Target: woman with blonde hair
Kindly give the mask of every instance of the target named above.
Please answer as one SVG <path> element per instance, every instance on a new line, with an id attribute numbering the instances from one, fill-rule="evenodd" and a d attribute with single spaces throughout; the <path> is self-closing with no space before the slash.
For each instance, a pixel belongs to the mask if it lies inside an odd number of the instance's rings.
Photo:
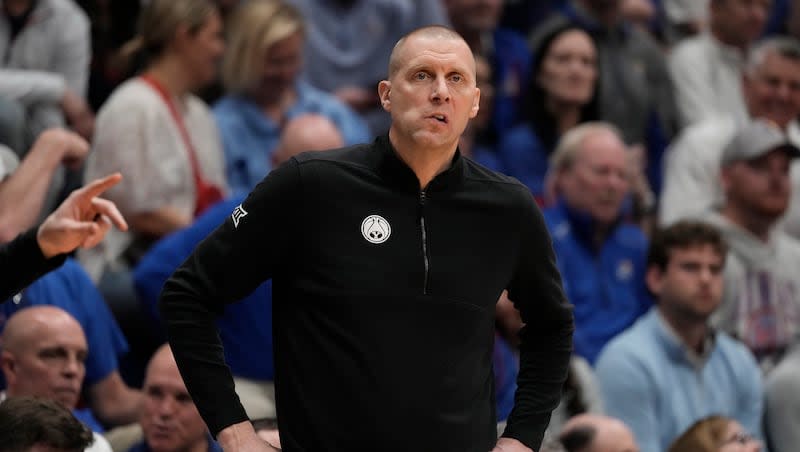
<path id="1" fill-rule="evenodd" d="M 325 116 L 335 124 L 344 139 L 346 146 L 371 140 L 366 124 L 349 108 L 331 95 L 314 88 L 300 79 L 305 41 L 305 27 L 301 14 L 293 7 L 280 0 L 252 0 L 240 5 L 228 23 L 228 49 L 223 63 L 222 76 L 226 94 L 213 108 L 221 134 L 224 147 L 227 177 L 233 191 L 248 193 L 271 169 L 271 156 L 279 141 L 284 126 L 288 120 L 302 114 L 313 113 Z"/>
<path id="2" fill-rule="evenodd" d="M 696 422 L 671 445 L 668 452 L 758 452 L 762 450 L 761 443 L 746 432 L 737 421 L 723 416 L 713 415 Z"/>
<path id="3" fill-rule="evenodd" d="M 107 266 L 117 270 L 120 265 L 133 263 L 154 240 L 190 224 L 195 216 L 223 197 L 226 190 L 221 145 L 215 123 L 206 105 L 192 93 L 213 81 L 224 50 L 221 18 L 212 0 L 150 0 L 141 12 L 138 25 L 138 34 L 122 51 L 128 59 L 143 62 L 143 71 L 116 89 L 99 112 L 93 146 L 88 160 L 86 180 L 117 171 L 124 175 L 123 182 L 108 192 L 107 197 L 115 202 L 129 223 L 130 232 L 110 234 L 101 246 L 82 254 L 81 260 L 97 281 Z"/>

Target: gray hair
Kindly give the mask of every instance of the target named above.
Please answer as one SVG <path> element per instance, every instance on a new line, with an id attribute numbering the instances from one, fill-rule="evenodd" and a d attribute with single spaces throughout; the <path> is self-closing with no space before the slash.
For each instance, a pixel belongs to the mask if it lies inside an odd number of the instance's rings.
<path id="1" fill-rule="evenodd" d="M 550 172 L 553 173 L 566 169 L 572 166 L 576 160 L 578 154 L 583 147 L 585 140 L 600 132 L 610 132 L 618 137 L 623 142 L 621 131 L 615 126 L 609 123 L 600 121 L 591 121 L 579 125 L 571 129 L 562 136 L 558 143 L 549 160 Z"/>
<path id="2" fill-rule="evenodd" d="M 765 39 L 755 44 L 751 49 L 745 62 L 744 73 L 748 75 L 754 74 L 764 63 L 768 55 L 775 53 L 780 56 L 796 62 L 800 62 L 800 41 L 796 38 L 785 36 Z"/>

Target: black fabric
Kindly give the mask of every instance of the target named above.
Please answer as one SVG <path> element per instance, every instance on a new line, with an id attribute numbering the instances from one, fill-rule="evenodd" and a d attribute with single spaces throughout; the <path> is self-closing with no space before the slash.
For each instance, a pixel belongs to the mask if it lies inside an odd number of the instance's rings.
<path id="1" fill-rule="evenodd" d="M 187 386 L 213 434 L 244 419 L 213 323 L 225 305 L 245 296 L 266 279 L 273 278 L 273 321 L 278 419 L 283 451 L 489 451 L 496 442 L 492 357 L 495 303 L 505 288 L 528 324 L 521 334 L 521 368 L 515 405 L 505 433 L 537 451 L 552 411 L 558 403 L 571 352 L 572 311 L 566 302 L 546 226 L 528 190 L 515 180 L 490 171 L 456 154 L 451 166 L 421 191 L 414 173 L 398 157 L 385 136 L 374 143 L 321 153 L 302 153 L 268 175 L 224 224 L 204 240 L 166 283 L 159 303 L 172 347 Z M 382 243 L 370 243 L 362 232 L 362 222 L 377 214 L 390 225 L 374 237 L 388 238 Z"/>
<path id="2" fill-rule="evenodd" d="M 49 259 L 45 258 L 36 240 L 37 228 L 32 228 L 6 244 L 0 245 L 0 301 L 5 300 L 34 281 L 48 272 L 62 265 L 66 259 L 66 255 L 60 255 Z"/>

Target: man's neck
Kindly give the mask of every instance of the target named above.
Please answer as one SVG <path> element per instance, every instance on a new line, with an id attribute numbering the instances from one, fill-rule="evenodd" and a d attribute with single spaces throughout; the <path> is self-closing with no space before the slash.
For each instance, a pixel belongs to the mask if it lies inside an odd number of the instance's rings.
<path id="1" fill-rule="evenodd" d="M 664 309 L 660 303 L 658 309 L 662 317 L 687 347 L 699 354 L 704 352 L 705 341 L 709 333 L 709 328 L 707 320 L 691 319 L 672 312 L 668 309 Z"/>
<path id="2" fill-rule="evenodd" d="M 762 216 L 749 212 L 745 212 L 731 204 L 727 203 L 720 212 L 722 216 L 732 223 L 747 231 L 763 242 L 767 242 L 769 238 L 769 234 L 775 222 L 773 219 L 767 219 Z"/>
<path id="3" fill-rule="evenodd" d="M 158 83 L 162 85 L 167 92 L 176 97 L 180 97 L 191 91 L 192 87 L 187 75 L 189 73 L 174 58 L 164 57 L 163 56 L 149 66 L 145 74 L 155 79 Z"/>
<path id="4" fill-rule="evenodd" d="M 748 44 L 744 43 L 737 39 L 732 39 L 726 36 L 722 33 L 716 28 L 712 25 L 710 28 L 710 33 L 714 39 L 725 46 L 737 49 L 743 53 L 747 52 Z"/>
<path id="5" fill-rule="evenodd" d="M 432 148 L 421 149 L 413 144 L 400 139 L 395 129 L 390 127 L 389 136 L 390 142 L 397 152 L 399 157 L 416 175 L 420 183 L 420 188 L 425 189 L 428 185 L 436 176 L 449 168 L 451 164 L 457 148 L 457 142 L 452 145 L 438 149 Z"/>

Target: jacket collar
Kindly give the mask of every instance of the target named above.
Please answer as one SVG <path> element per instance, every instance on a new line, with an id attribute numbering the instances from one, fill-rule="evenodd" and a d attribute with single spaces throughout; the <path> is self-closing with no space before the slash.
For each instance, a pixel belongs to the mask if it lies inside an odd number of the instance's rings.
<path id="1" fill-rule="evenodd" d="M 375 146 L 379 154 L 377 169 L 381 176 L 385 178 L 393 186 L 406 190 L 412 190 L 420 193 L 419 181 L 415 173 L 400 157 L 389 139 L 388 134 L 376 137 Z M 449 168 L 436 176 L 425 189 L 427 193 L 445 190 L 449 188 L 454 188 L 462 184 L 465 177 L 466 166 L 459 150 L 457 149 Z"/>

